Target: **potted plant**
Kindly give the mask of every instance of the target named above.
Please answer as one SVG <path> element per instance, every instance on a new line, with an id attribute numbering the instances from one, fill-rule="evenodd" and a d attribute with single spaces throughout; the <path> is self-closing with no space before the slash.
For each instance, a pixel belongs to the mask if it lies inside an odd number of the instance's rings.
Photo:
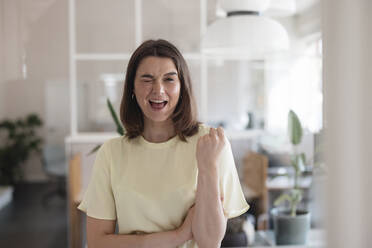
<path id="1" fill-rule="evenodd" d="M 110 100 L 107 97 L 107 105 L 111 115 L 115 124 L 117 133 L 121 136 L 123 136 L 125 133 L 124 129 L 120 123 L 119 119 Z M 90 155 L 96 152 L 101 146 L 102 145 L 97 145 L 90 151 L 88 155 Z"/>
<path id="2" fill-rule="evenodd" d="M 30 114 L 24 118 L 13 120 L 5 120 L 0 122 L 0 187 L 0 191 L 10 202 L 9 193 L 13 191 L 13 186 L 23 178 L 23 173 L 21 169 L 21 165 L 28 160 L 32 152 L 40 152 L 41 150 L 42 139 L 36 134 L 36 129 L 42 126 L 42 120 L 35 114 Z M 3 204 L 4 205 L 4 199 Z"/>
<path id="3" fill-rule="evenodd" d="M 310 212 L 303 209 L 298 209 L 298 204 L 302 201 L 303 192 L 299 186 L 299 179 L 305 169 L 305 154 L 298 152 L 298 145 L 301 143 L 303 131 L 299 118 L 291 109 L 288 114 L 288 134 L 291 145 L 292 143 L 293 152 L 291 158 L 291 165 L 294 170 L 294 185 L 288 192 L 281 195 L 275 200 L 274 205 L 277 207 L 287 201 L 289 208 L 274 208 L 271 212 L 274 219 L 274 226 L 275 240 L 278 245 L 301 244 L 305 244 L 310 226 Z"/>

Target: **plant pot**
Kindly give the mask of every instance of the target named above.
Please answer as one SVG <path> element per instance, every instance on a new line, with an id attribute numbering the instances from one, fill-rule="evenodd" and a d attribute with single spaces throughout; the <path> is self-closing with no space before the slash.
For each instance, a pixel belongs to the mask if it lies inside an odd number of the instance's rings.
<path id="1" fill-rule="evenodd" d="M 223 240 L 222 239 L 221 247 L 240 247 L 247 246 L 248 244 L 248 242 L 246 234 L 243 230 L 242 232 L 232 233 L 226 233 Z"/>
<path id="2" fill-rule="evenodd" d="M 275 240 L 277 245 L 300 245 L 306 244 L 307 240 L 308 233 L 310 228 L 310 212 L 302 210 L 297 210 L 296 216 L 292 217 L 289 210 L 282 210 L 274 208 L 271 212 L 273 217 L 274 224 L 274 228 Z"/>

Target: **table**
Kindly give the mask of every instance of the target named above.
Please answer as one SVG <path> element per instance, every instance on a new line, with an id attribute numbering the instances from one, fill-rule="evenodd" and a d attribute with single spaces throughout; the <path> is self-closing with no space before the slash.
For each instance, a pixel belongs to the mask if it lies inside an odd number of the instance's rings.
<path id="1" fill-rule="evenodd" d="M 274 233 L 273 230 L 257 231 L 255 233 L 255 240 L 254 244 L 249 247 L 263 248 L 267 247 L 296 248 L 322 248 L 326 247 L 326 231 L 323 229 L 311 229 L 309 233 L 307 245 L 294 245 L 280 246 L 275 245 L 274 237 Z"/>

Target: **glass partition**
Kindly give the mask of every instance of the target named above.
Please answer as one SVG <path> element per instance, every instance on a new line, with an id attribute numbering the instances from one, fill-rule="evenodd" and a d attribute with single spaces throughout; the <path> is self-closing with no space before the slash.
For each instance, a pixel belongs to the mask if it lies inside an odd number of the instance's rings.
<path id="1" fill-rule="evenodd" d="M 135 45 L 134 0 L 112 0 L 108 1 L 96 0 L 78 0 L 76 3 L 76 43 L 77 53 L 127 53 L 133 51 Z"/>
<path id="2" fill-rule="evenodd" d="M 143 40 L 163 38 L 172 42 L 184 53 L 194 53 L 199 52 L 200 48 L 200 1 L 167 0 L 148 0 L 142 2 L 143 30 Z"/>
<path id="3" fill-rule="evenodd" d="M 128 61 L 79 61 L 77 67 L 77 83 L 78 87 L 77 91 L 78 107 L 78 132 L 115 132 L 116 130 L 114 123 L 107 105 L 107 99 L 109 99 L 113 105 L 118 115 L 119 114 L 120 102 L 122 96 L 125 71 Z"/>

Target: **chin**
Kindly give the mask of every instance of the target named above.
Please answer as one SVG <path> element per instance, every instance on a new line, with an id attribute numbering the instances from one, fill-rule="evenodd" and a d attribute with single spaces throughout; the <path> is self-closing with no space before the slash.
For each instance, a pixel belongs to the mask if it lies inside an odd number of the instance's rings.
<path id="1" fill-rule="evenodd" d="M 164 122 L 170 119 L 170 116 L 163 116 L 165 115 L 160 116 L 156 116 L 149 114 L 151 115 L 146 115 L 147 119 L 154 122 Z"/>

